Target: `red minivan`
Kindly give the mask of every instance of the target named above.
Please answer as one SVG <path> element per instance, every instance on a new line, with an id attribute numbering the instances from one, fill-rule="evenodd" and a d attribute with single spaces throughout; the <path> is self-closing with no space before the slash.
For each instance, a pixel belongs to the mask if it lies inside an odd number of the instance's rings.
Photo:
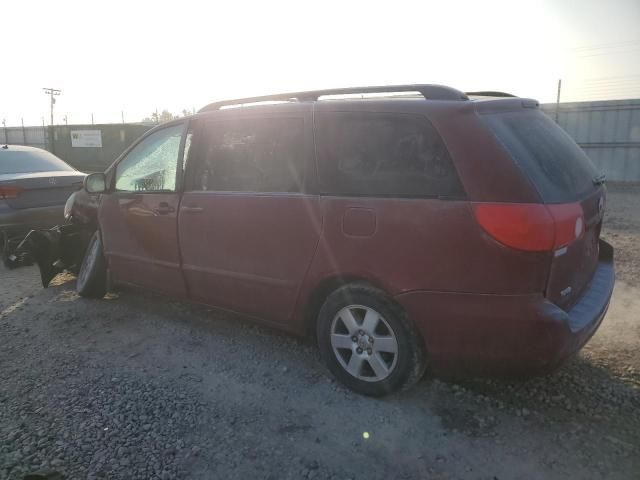
<path id="1" fill-rule="evenodd" d="M 538 108 L 538 102 L 497 92 L 464 93 L 445 86 L 411 85 L 302 92 L 214 103 L 192 116 L 157 126 L 136 142 L 103 174 L 89 175 L 84 188 L 94 196 L 96 215 L 91 224 L 90 239 L 79 268 L 77 287 L 82 296 L 103 297 L 108 285 L 134 285 L 174 297 L 238 312 L 295 334 L 315 333 L 323 360 L 336 377 L 358 393 L 379 396 L 417 382 L 427 366 L 438 372 L 477 374 L 522 375 L 549 371 L 582 347 L 598 327 L 607 310 L 614 283 L 613 248 L 600 238 L 606 193 L 603 178 L 575 142 Z M 86 192 L 70 199 L 69 216 L 87 205 Z M 78 227 L 63 226 L 55 238 L 78 236 Z M 50 271 L 64 262 L 38 261 Z M 76 237 L 74 252 L 84 252 Z"/>

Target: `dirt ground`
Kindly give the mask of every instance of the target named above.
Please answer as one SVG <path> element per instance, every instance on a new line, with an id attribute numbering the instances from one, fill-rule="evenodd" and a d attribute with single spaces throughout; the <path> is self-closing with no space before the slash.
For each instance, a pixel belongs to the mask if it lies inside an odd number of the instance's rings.
<path id="1" fill-rule="evenodd" d="M 58 471 L 69 478 L 320 479 L 565 479 L 640 479 L 640 186 L 611 186 L 604 235 L 616 248 L 618 279 L 610 311 L 599 331 L 578 357 L 552 375 L 523 382 L 472 380 L 457 383 L 441 381 L 428 375 L 412 390 L 378 400 L 355 395 L 333 381 L 321 365 L 314 345 L 227 315 L 146 294 L 122 291 L 98 302 L 77 297 L 72 277 L 60 277 L 55 287 L 40 289 L 35 268 L 0 272 L 0 478 L 18 479 L 35 470 Z"/>

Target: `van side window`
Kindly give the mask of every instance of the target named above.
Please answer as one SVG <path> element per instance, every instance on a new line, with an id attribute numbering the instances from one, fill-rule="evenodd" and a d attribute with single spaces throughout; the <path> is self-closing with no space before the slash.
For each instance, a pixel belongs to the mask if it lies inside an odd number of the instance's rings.
<path id="1" fill-rule="evenodd" d="M 176 184 L 178 173 L 178 158 L 181 140 L 184 129 L 184 124 L 179 124 L 158 130 L 145 138 L 129 152 L 125 158 L 116 166 L 115 181 L 115 190 L 120 191 L 133 192 L 176 191 Z"/>
<path id="2" fill-rule="evenodd" d="M 188 182 L 188 190 L 197 191 L 282 192 L 299 192 L 301 188 L 305 161 L 304 154 L 304 127 L 301 119 L 289 118 L 267 117 L 263 118 L 238 118 L 226 120 L 212 120 L 204 123 L 198 141 L 198 145 Z"/>
<path id="3" fill-rule="evenodd" d="M 319 180 L 322 193 L 337 195 L 420 197 L 438 196 L 449 197 L 464 197 L 464 192 L 447 150 L 438 133 L 426 118 L 418 115 L 357 112 L 333 112 L 318 114 L 315 119 Z"/>

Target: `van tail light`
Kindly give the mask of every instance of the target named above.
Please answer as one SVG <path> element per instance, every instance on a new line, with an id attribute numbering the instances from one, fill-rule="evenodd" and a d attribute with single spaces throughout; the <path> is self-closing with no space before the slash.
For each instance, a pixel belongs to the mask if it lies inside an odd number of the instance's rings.
<path id="1" fill-rule="evenodd" d="M 551 251 L 567 245 L 581 236 L 584 231 L 584 222 L 582 206 L 578 203 L 546 205 L 542 204 L 481 203 L 474 203 L 473 208 L 477 221 L 486 232 L 499 242 L 509 247 L 521 250 L 538 252 Z"/>
<path id="2" fill-rule="evenodd" d="M 22 188 L 14 186 L 0 186 L 0 199 L 13 199 L 18 197 L 23 190 Z"/>
<path id="3" fill-rule="evenodd" d="M 579 203 L 570 203 L 568 204 L 559 204 L 547 205 L 546 207 L 554 219 L 555 231 L 555 238 L 554 249 L 568 245 L 577 239 L 581 237 L 585 230 L 585 225 L 583 209 Z"/>

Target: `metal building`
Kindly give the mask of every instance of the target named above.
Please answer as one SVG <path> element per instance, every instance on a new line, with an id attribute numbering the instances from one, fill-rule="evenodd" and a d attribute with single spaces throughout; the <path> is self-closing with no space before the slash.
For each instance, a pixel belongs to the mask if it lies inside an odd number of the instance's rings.
<path id="1" fill-rule="evenodd" d="M 587 102 L 560 103 L 556 113 L 556 104 L 547 104 L 540 106 L 551 118 L 556 119 L 558 123 L 585 151 L 594 162 L 598 168 L 606 174 L 608 180 L 617 181 L 640 181 L 640 99 Z"/>

